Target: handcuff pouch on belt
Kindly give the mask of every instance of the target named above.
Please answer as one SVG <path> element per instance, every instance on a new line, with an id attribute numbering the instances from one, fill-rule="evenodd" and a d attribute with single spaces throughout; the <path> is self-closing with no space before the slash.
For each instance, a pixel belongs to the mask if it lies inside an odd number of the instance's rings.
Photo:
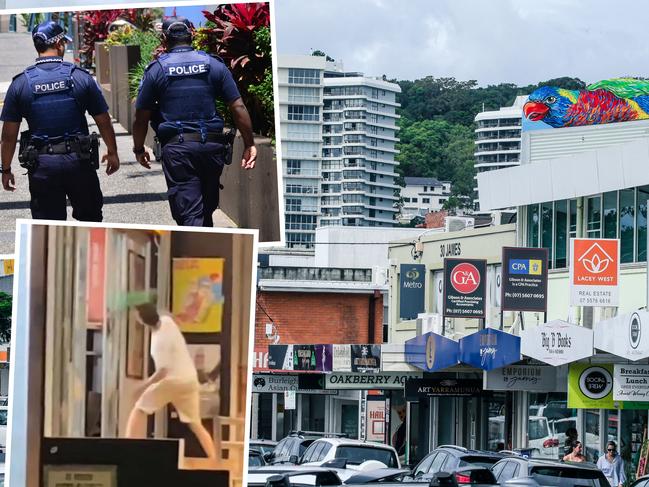
<path id="1" fill-rule="evenodd" d="M 18 158 L 21 167 L 25 168 L 28 172 L 32 171 L 36 168 L 39 153 L 31 136 L 31 132 L 27 130 L 22 132 L 21 131 L 19 142 L 19 151 Z"/>

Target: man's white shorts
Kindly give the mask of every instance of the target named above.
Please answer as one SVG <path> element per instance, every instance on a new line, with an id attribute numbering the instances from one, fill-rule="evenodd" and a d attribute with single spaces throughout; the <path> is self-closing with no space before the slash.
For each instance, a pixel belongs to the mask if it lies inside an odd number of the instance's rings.
<path id="1" fill-rule="evenodd" d="M 180 421 L 184 423 L 201 423 L 200 408 L 200 389 L 197 381 L 189 381 L 171 377 L 167 377 L 158 382 L 151 385 L 145 390 L 136 404 L 135 407 L 150 415 L 163 408 L 169 403 L 173 404 L 179 415 Z"/>

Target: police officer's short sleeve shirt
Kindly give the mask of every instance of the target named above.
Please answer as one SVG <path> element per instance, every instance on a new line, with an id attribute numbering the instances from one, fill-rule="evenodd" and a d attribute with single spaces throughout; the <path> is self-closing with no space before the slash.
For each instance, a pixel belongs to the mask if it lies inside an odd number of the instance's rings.
<path id="1" fill-rule="evenodd" d="M 6 94 L 0 120 L 10 122 L 20 122 L 28 115 L 30 106 L 32 100 L 32 96 L 26 75 L 23 73 L 13 79 Z M 89 73 L 80 69 L 75 69 L 72 73 L 74 95 L 83 109 L 93 116 L 108 112 L 108 106 L 97 83 Z M 54 69 L 60 65 L 56 62 L 48 62 L 39 65 L 39 69 Z"/>
<path id="2" fill-rule="evenodd" d="M 153 62 L 147 69 L 140 85 L 139 91 L 136 102 L 136 109 L 152 110 L 156 110 L 159 97 L 164 90 L 164 85 L 165 77 L 159 62 Z M 210 79 L 216 90 L 216 95 L 226 103 L 230 103 L 237 99 L 241 96 L 231 73 L 224 63 L 213 57 L 210 57 Z"/>

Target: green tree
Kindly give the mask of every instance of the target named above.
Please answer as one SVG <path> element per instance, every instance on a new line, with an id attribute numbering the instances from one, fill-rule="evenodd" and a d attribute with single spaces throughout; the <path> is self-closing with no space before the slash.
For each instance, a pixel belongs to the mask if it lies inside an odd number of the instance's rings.
<path id="1" fill-rule="evenodd" d="M 11 327 L 12 305 L 12 296 L 9 294 L 4 292 L 0 292 L 0 342 L 6 343 L 10 342 L 11 336 Z"/>

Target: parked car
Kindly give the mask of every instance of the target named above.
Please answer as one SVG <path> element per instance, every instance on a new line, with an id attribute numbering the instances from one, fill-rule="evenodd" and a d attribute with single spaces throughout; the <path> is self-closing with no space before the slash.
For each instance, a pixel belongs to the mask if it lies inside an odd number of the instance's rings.
<path id="1" fill-rule="evenodd" d="M 269 464 L 297 464 L 306 450 L 315 440 L 324 435 L 324 433 L 293 431 L 286 437 L 279 441 L 267 459 Z"/>
<path id="2" fill-rule="evenodd" d="M 274 450 L 277 444 L 277 442 L 271 440 L 259 439 L 251 439 L 249 442 L 249 446 L 251 449 L 255 449 L 261 452 L 265 459 L 270 458 L 270 455 Z"/>
<path id="3" fill-rule="evenodd" d="M 248 471 L 247 483 L 248 487 L 267 487 L 292 485 L 299 486 L 342 485 L 342 482 L 335 472 L 326 468 L 306 468 L 298 466 L 267 466 Z"/>
<path id="4" fill-rule="evenodd" d="M 528 448 L 533 450 L 532 456 L 541 458 L 558 459 L 560 441 L 555 435 L 546 416 L 530 416 L 528 422 Z M 497 444 L 504 444 L 504 416 L 496 416 L 489 418 L 489 425 L 490 437 L 496 438 L 490 441 L 489 447 L 493 450 L 497 450 Z"/>
<path id="5" fill-rule="evenodd" d="M 254 448 L 250 448 L 248 456 L 248 468 L 254 468 L 261 467 L 267 465 L 267 463 L 262 452 Z"/>
<path id="6" fill-rule="evenodd" d="M 362 470 L 381 468 L 400 468 L 397 452 L 392 446 L 377 443 L 345 438 L 322 438 L 313 442 L 307 449 L 300 460 L 300 465 L 309 466 L 320 466 L 332 460 L 341 459 L 346 460 L 346 468 Z"/>
<path id="7" fill-rule="evenodd" d="M 629 487 L 649 487 L 649 475 L 645 475 L 636 479 Z"/>
<path id="8" fill-rule="evenodd" d="M 466 479 L 466 475 L 458 477 L 458 473 L 462 467 L 481 467 L 487 469 L 504 457 L 504 455 L 492 452 L 474 450 L 470 450 L 463 447 L 450 445 L 445 445 L 437 448 L 431 452 L 419 462 L 409 475 L 404 476 L 403 480 L 406 482 L 430 482 L 436 473 L 443 472 L 456 473 L 458 483 L 471 483 L 471 478 Z"/>
<path id="9" fill-rule="evenodd" d="M 510 456 L 500 461 L 493 466 L 492 471 L 497 481 L 501 487 L 538 487 L 542 486 L 565 487 L 610 487 L 603 473 L 592 464 L 586 463 L 562 463 L 556 460 L 551 460 L 528 458 L 517 456 Z"/>
<path id="10" fill-rule="evenodd" d="M 7 426 L 8 412 L 8 408 L 5 404 L 4 406 L 0 406 L 0 454 L 4 460 L 4 456 L 6 452 L 6 446 Z"/>

